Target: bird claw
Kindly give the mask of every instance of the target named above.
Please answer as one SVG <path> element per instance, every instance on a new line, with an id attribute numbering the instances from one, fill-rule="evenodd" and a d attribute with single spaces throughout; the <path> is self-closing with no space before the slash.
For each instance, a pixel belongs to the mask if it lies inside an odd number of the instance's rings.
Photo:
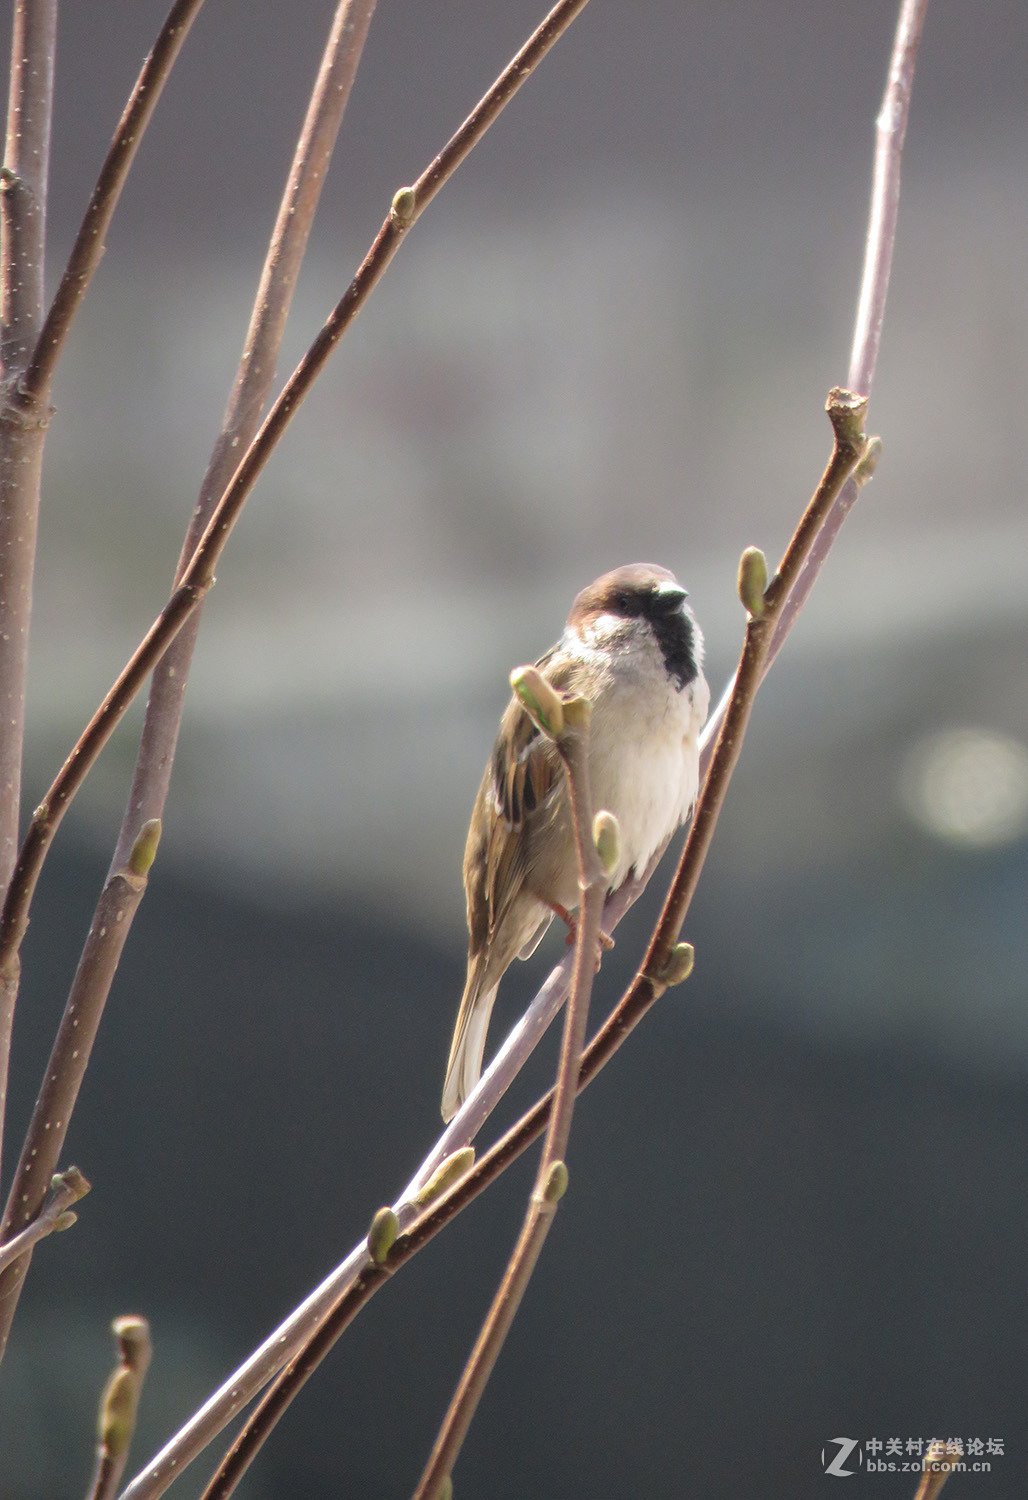
<path id="1" fill-rule="evenodd" d="M 574 945 L 577 937 L 577 913 L 571 912 L 558 903 L 551 903 L 554 913 L 568 926 L 568 933 L 565 944 L 570 947 Z M 598 932 L 597 939 L 598 946 L 596 966 L 599 970 L 603 952 L 611 950 L 616 945 L 613 937 L 601 928 Z"/>

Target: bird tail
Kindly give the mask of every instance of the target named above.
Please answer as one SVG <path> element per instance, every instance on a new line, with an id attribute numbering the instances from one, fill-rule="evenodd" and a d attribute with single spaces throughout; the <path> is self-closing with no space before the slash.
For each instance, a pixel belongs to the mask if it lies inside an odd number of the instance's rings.
<path id="1" fill-rule="evenodd" d="M 480 1077 L 487 1031 L 498 986 L 496 982 L 487 989 L 483 989 L 484 965 L 471 963 L 459 1011 L 446 1072 L 442 1100 L 442 1117 L 447 1122 L 453 1117 L 476 1086 Z"/>

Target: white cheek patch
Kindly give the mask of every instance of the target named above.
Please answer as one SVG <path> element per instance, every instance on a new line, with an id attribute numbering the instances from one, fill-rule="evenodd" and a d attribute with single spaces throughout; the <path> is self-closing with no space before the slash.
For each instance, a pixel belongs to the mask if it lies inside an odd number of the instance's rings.
<path id="1" fill-rule="evenodd" d="M 603 613 L 595 618 L 590 624 L 585 634 L 588 643 L 594 645 L 605 645 L 614 639 L 624 635 L 626 624 L 626 618 L 609 613 Z"/>

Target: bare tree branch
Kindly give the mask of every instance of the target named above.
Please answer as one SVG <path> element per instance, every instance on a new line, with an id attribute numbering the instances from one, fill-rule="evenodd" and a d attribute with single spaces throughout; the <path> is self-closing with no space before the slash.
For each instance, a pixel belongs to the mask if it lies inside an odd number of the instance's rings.
<path id="1" fill-rule="evenodd" d="M 435 1500 L 442 1484 L 448 1479 L 537 1262 L 568 1180 L 565 1158 L 576 1095 L 598 949 L 607 873 L 617 862 L 617 855 L 601 864 L 594 825 L 588 766 L 590 705 L 581 699 L 563 704 L 564 731 L 555 733 L 555 742 L 563 761 L 573 818 L 582 897 L 576 926 L 574 969 L 567 1008 L 555 1089 L 543 1151 L 522 1229 L 497 1292 L 463 1372 L 415 1494 L 415 1500 Z M 616 844 L 619 832 L 610 814 L 606 814 L 608 842 Z M 535 669 L 528 668 L 544 687 L 548 686 Z M 532 714 L 545 733 L 549 724 Z M 519 673 L 511 678 L 518 692 Z M 531 712 L 530 699 L 521 699 Z"/>
<path id="2" fill-rule="evenodd" d="M 4 163 L 0 176 L 0 474 L 0 732 L 0 891 L 7 892 L 18 845 L 27 665 L 43 450 L 50 409 L 21 388 L 22 375 L 39 332 L 43 309 L 46 212 L 58 0 L 14 0 L 10 81 Z M 0 1145 L 5 1111 L 11 1034 L 18 979 L 17 970 L 0 972 Z"/>
<path id="3" fill-rule="evenodd" d="M 869 221 L 848 378 L 848 388 L 870 398 L 883 323 L 897 229 L 902 159 L 919 45 L 929 0 L 901 0 L 883 101 L 876 123 L 876 142 Z M 765 671 L 770 668 L 811 591 L 829 551 L 857 497 L 858 485 L 847 484 L 830 512 L 782 611 L 768 654 Z M 720 725 L 733 685 L 728 685 L 711 718 L 712 726 Z"/>
<path id="4" fill-rule="evenodd" d="M 251 490 L 287 426 L 336 347 L 391 262 L 406 233 L 588 0 L 561 0 L 447 144 L 411 187 L 401 189 L 352 282 L 281 392 L 238 465 L 170 599 L 83 732 L 33 818 L 21 849 L 0 920 L 0 978 L 12 966 L 26 928 L 28 909 L 41 866 L 64 813 L 129 704 L 212 583 L 217 560 Z"/>
<path id="5" fill-rule="evenodd" d="M 42 1187 L 59 1156 L 117 966 L 146 885 L 145 876 L 154 855 L 171 772 L 192 651 L 199 622 L 198 605 L 210 581 L 195 587 L 179 578 L 235 466 L 237 450 L 251 441 L 271 389 L 281 338 L 317 204 L 374 9 L 375 0 L 339 0 L 272 235 L 233 392 L 187 535 L 168 614 L 178 620 L 193 616 L 154 678 L 134 778 L 115 853 L 66 1005 L 8 1199 L 3 1222 L 8 1234 L 37 1210 Z M 172 12 L 151 57 L 162 60 L 156 75 L 145 66 L 119 129 L 119 137 L 137 114 L 144 125 L 177 49 L 173 26 L 188 24 L 181 2 Z M 85 239 L 87 255 L 93 205 L 98 204 L 96 223 L 110 216 L 132 153 L 115 139 L 70 264 Z M 5 1345 L 29 1261 L 24 1257 L 0 1278 L 0 1352 Z M 47 846 L 31 843 L 33 829 L 55 829 L 68 802 L 59 786 L 36 812 L 23 850 L 34 847 L 41 860 Z M 75 280 L 65 277 L 69 298 L 56 327 L 65 331 L 75 308 Z M 93 721 L 106 733 L 113 717 L 104 706 Z M 0 979 L 11 973 L 12 1004 L 18 969 L 0 964 Z M 83 765 L 75 751 L 64 769 L 75 774 Z"/>
<path id="6" fill-rule="evenodd" d="M 23 393 L 34 399 L 47 401 L 53 376 L 75 317 L 104 252 L 104 241 L 139 145 L 164 86 L 203 0 L 175 0 L 154 46 L 146 60 L 116 130 L 59 285 L 21 383 Z"/>
<path id="7" fill-rule="evenodd" d="M 961 1460 L 963 1450 L 959 1445 L 949 1443 L 943 1440 L 936 1440 L 929 1444 L 923 1463 L 923 1474 L 914 1500 L 937 1500 L 950 1474 Z"/>
<path id="8" fill-rule="evenodd" d="M 91 1185 L 78 1168 L 73 1166 L 53 1176 L 50 1184 L 49 1195 L 37 1217 L 15 1238 L 0 1244 L 0 1270 L 49 1234 L 67 1229 L 75 1222 L 76 1215 L 71 1212 L 71 1206 L 91 1190 Z"/>

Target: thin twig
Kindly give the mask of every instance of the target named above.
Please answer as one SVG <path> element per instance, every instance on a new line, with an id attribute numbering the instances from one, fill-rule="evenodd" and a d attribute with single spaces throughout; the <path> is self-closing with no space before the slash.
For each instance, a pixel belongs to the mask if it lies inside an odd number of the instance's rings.
<path id="1" fill-rule="evenodd" d="M 963 1451 L 959 1444 L 952 1444 L 943 1440 L 935 1440 L 929 1444 L 923 1462 L 923 1474 L 916 1493 L 915 1500 L 937 1500 L 948 1478 L 962 1459 Z"/>
<path id="2" fill-rule="evenodd" d="M 573 957 L 574 977 L 564 1031 L 556 1092 L 561 1098 L 550 1119 L 550 1127 L 524 1226 L 496 1300 L 468 1366 L 422 1484 L 435 1491 L 430 1475 L 440 1465 L 448 1473 L 540 1252 L 567 1175 L 563 1165 L 577 1085 L 599 934 L 605 881 L 593 837 L 587 761 L 587 710 L 568 704 L 569 722 L 557 738 L 571 790 L 581 883 L 584 894 Z M 226 1454 L 205 1491 L 202 1500 L 225 1500 L 234 1490 L 287 1405 L 351 1319 L 334 1308 L 322 1328 L 275 1383 Z M 383 1257 L 368 1256 L 357 1277 L 369 1297 L 396 1264 L 391 1247 Z M 417 1212 L 423 1214 L 425 1202 L 448 1195 L 450 1179 L 446 1172 L 440 1185 L 438 1173 L 421 1196 Z M 461 1185 L 469 1180 L 461 1158 L 473 1159 L 473 1151 L 454 1153 Z M 321 1336 L 322 1330 L 329 1332 L 328 1343 Z M 608 828 L 614 822 L 604 814 Z"/>
<path id="3" fill-rule="evenodd" d="M 43 451 L 49 410 L 20 389 L 19 383 L 40 328 L 43 312 L 46 212 L 58 0 L 14 0 L 10 82 L 4 162 L 0 177 L 0 579 L 0 892 L 6 892 L 15 863 L 18 840 L 25 719 L 25 693 Z M 5 1110 L 11 1034 L 18 979 L 16 970 L 0 971 L 0 1146 Z"/>
<path id="4" fill-rule="evenodd" d="M 435 1500 L 444 1481 L 450 1476 L 469 1427 L 531 1277 L 567 1183 L 566 1155 L 587 1024 L 606 887 L 606 872 L 597 852 L 588 769 L 588 706 L 579 699 L 563 707 L 565 731 L 554 739 L 562 759 L 572 809 L 582 897 L 576 927 L 574 972 L 567 1007 L 553 1104 L 537 1176 L 520 1234 L 478 1338 L 463 1371 L 413 1500 Z M 610 818 L 611 841 L 617 843 L 616 825 Z M 612 868 L 617 855 L 606 866 Z"/>
<path id="5" fill-rule="evenodd" d="M 8 1233 L 37 1210 L 43 1183 L 59 1156 L 115 972 L 146 882 L 126 878 L 147 846 L 147 830 L 158 831 L 171 773 L 203 589 L 181 582 L 181 575 L 235 467 L 237 453 L 252 439 L 272 386 L 282 334 L 319 197 L 375 5 L 375 0 L 339 0 L 275 223 L 233 391 L 185 541 L 169 611 L 189 622 L 155 672 L 128 804 L 107 880 L 100 896 L 25 1141 L 3 1219 Z M 178 5 L 169 17 L 151 59 L 161 59 L 158 73 L 145 66 L 119 129 L 119 137 L 144 106 L 135 101 L 155 102 L 154 91 L 172 63 L 176 44 L 170 29 L 186 20 Z M 116 138 L 91 202 L 108 218 L 132 155 Z M 29 1261 L 23 1259 L 0 1279 L 0 1351 L 6 1342 Z M 55 823 L 45 801 L 32 826 Z M 60 787 L 56 792 L 57 823 L 67 803 Z M 88 213 L 77 247 L 95 224 Z M 12 1001 L 17 979 L 16 963 L 0 971 L 12 974 Z M 69 300 L 66 317 L 75 310 Z"/>
<path id="6" fill-rule="evenodd" d="M 28 909 L 45 855 L 68 805 L 137 692 L 213 582 L 216 562 L 249 494 L 295 412 L 394 257 L 407 232 L 588 0 L 561 0 L 438 155 L 412 186 L 401 189 L 353 280 L 281 392 L 241 460 L 173 594 L 83 732 L 34 815 L 21 848 L 0 920 L 0 977 L 10 969 L 27 926 Z"/>
<path id="7" fill-rule="evenodd" d="M 118 1348 L 119 1360 L 108 1381 L 101 1397 L 98 1416 L 98 1435 L 95 1469 L 86 1500 L 113 1500 L 127 1461 L 129 1449 L 135 1429 L 139 1400 L 152 1355 L 150 1331 L 146 1319 L 134 1316 L 117 1318 L 112 1326 Z"/>
<path id="8" fill-rule="evenodd" d="M 175 0 L 150 54 L 146 58 L 111 143 L 65 269 L 20 385 L 27 396 L 45 401 L 66 340 L 89 284 L 103 256 L 105 238 L 139 145 L 169 75 L 203 0 Z"/>
<path id="9" fill-rule="evenodd" d="M 16 1236 L 0 1245 L 0 1270 L 49 1234 L 67 1229 L 75 1222 L 76 1216 L 71 1210 L 71 1206 L 91 1190 L 91 1185 L 77 1167 L 72 1167 L 52 1177 L 49 1195 L 36 1218 Z"/>
<path id="10" fill-rule="evenodd" d="M 872 389 L 889 286 L 898 220 L 902 160 L 919 45 L 929 0 L 901 0 L 884 96 L 877 120 L 870 212 L 847 384 L 848 388 L 870 398 Z M 860 489 L 851 482 L 844 487 L 827 517 L 779 618 L 763 671 L 769 670 L 804 605 Z M 711 728 L 721 724 L 732 688 L 729 684 L 710 719 Z"/>

